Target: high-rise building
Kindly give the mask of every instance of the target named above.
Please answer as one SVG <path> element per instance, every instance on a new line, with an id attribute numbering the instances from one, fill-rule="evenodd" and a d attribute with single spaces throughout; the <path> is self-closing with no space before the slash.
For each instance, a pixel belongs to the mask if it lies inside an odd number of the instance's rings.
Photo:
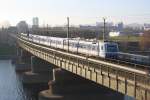
<path id="1" fill-rule="evenodd" d="M 39 21 L 38 17 L 34 17 L 33 19 L 33 23 L 32 28 L 38 28 L 39 26 Z"/>

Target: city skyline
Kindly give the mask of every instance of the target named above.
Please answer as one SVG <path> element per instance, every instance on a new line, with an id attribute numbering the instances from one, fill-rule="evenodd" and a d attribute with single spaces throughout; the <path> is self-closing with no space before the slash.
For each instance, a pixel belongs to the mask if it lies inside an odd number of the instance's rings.
<path id="1" fill-rule="evenodd" d="M 19 21 L 24 20 L 28 22 L 26 23 L 32 24 L 32 18 L 37 16 L 40 20 L 39 24 L 41 25 L 45 24 L 54 25 L 62 25 L 66 23 L 66 17 L 69 16 L 71 21 L 71 24 L 77 25 L 82 24 L 93 24 L 96 22 L 101 22 L 104 20 L 101 18 L 106 17 L 108 21 L 117 23 L 118 22 L 124 22 L 125 24 L 136 23 L 150 23 L 150 9 L 149 5 L 150 1 L 148 0 L 143 0 L 139 1 L 135 0 L 127 0 L 123 1 L 119 0 L 54 0 L 31 0 L 27 0 L 23 1 L 19 0 L 0 0 L 1 5 L 0 8 L 1 15 L 0 18 L 0 22 L 7 21 L 9 21 L 11 25 L 16 25 Z"/>

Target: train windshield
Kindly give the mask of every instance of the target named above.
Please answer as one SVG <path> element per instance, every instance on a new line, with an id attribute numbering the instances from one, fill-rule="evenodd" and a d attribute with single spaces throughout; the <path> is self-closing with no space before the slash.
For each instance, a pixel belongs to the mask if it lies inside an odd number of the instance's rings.
<path id="1" fill-rule="evenodd" d="M 107 52 L 118 52 L 118 46 L 115 44 L 107 44 L 106 46 L 107 50 L 106 48 Z"/>

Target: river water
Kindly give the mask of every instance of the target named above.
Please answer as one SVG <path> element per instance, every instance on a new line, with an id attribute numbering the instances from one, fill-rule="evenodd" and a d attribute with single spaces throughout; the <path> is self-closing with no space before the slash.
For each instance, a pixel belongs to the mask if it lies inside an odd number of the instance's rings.
<path id="1" fill-rule="evenodd" d="M 11 64 L 11 60 L 0 60 L 0 100 L 35 100 L 35 98 L 31 96 L 31 95 L 30 91 L 26 88 L 24 88 L 21 82 L 21 80 L 19 76 L 19 75 L 16 74 L 15 70 L 15 66 Z"/>
<path id="2" fill-rule="evenodd" d="M 20 75 L 15 72 L 15 65 L 13 65 L 11 64 L 11 60 L 0 60 L 0 100 L 37 100 L 37 93 L 35 92 L 35 88 L 31 87 L 33 88 L 28 88 L 24 86 L 23 85 L 21 81 Z M 104 99 L 97 99 L 100 100 L 134 100 L 126 96 L 122 96 L 121 98 L 119 97 L 115 97 L 117 99 L 110 99 L 105 99 L 105 97 L 102 98 Z M 111 95 L 112 95 L 113 98 L 115 95 L 114 94 L 109 94 L 107 95 L 106 96 L 106 98 L 108 97 L 107 96 L 110 96 L 110 98 L 111 98 Z M 119 95 L 116 95 L 117 96 Z"/>

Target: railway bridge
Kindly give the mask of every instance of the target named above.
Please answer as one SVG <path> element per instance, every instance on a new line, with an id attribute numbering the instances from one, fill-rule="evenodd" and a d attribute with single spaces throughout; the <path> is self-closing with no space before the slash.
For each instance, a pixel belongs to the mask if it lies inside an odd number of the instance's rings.
<path id="1" fill-rule="evenodd" d="M 17 39 L 17 43 L 20 49 L 22 49 L 28 52 L 34 56 L 38 58 L 42 59 L 46 61 L 50 64 L 56 65 L 57 67 L 61 67 L 60 68 L 70 72 L 101 85 L 107 87 L 116 91 L 135 98 L 138 100 L 150 100 L 150 77 L 147 71 L 143 70 L 137 69 L 133 66 L 134 67 L 129 67 L 126 65 L 122 65 L 105 61 L 99 60 L 95 59 L 97 58 L 92 58 L 67 52 L 57 49 L 48 47 L 26 40 L 23 39 L 18 36 Z"/>

